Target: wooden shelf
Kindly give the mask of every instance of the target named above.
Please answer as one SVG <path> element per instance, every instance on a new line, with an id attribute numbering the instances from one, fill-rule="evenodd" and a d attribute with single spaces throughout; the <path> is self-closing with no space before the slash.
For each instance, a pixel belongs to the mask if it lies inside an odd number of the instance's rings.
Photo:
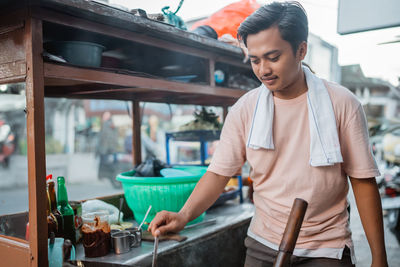
<path id="1" fill-rule="evenodd" d="M 98 69 L 91 69 L 62 65 L 51 63 L 44 63 L 45 96 L 50 97 L 82 98 L 89 99 L 105 99 L 128 100 L 155 102 L 162 102 L 178 104 L 199 104 L 208 105 L 229 106 L 236 102 L 239 97 L 246 93 L 244 90 L 215 87 L 191 83 L 178 82 L 160 79 L 149 78 L 117 73 Z"/>

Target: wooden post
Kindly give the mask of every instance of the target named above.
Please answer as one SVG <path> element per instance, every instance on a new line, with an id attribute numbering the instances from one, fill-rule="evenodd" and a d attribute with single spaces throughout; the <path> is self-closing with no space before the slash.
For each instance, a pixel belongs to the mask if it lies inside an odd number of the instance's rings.
<path id="1" fill-rule="evenodd" d="M 208 69 L 206 74 L 207 76 L 207 82 L 208 82 L 210 86 L 215 87 L 215 78 L 214 74 L 215 70 L 215 60 L 211 58 L 208 61 Z"/>
<path id="2" fill-rule="evenodd" d="M 132 128 L 132 152 L 133 164 L 134 166 L 141 163 L 142 162 L 141 151 L 141 121 L 140 106 L 138 101 L 132 101 L 132 117 L 133 123 Z"/>
<path id="3" fill-rule="evenodd" d="M 28 164 L 29 211 L 29 231 L 31 255 L 31 266 L 48 266 L 47 238 L 46 201 L 46 189 L 45 144 L 44 111 L 44 78 L 42 53 L 43 47 L 43 42 L 42 21 L 31 17 L 29 12 L 26 21 L 25 41 L 27 66 L 26 87 L 27 134 Z"/>
<path id="4" fill-rule="evenodd" d="M 286 226 L 279 248 L 279 251 L 274 263 L 273 267 L 285 267 L 290 266 L 290 258 L 293 252 L 299 233 L 304 217 L 308 204 L 305 200 L 299 198 L 295 198 Z"/>

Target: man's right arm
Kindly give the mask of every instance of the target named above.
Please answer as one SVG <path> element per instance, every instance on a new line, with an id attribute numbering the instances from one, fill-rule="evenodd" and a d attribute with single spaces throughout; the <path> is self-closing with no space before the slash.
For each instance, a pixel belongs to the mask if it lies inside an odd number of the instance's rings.
<path id="1" fill-rule="evenodd" d="M 200 180 L 182 209 L 178 213 L 165 211 L 159 212 L 149 225 L 148 231 L 151 231 L 153 236 L 164 234 L 168 232 L 180 232 L 188 222 L 198 217 L 212 205 L 223 191 L 230 178 L 213 173 L 214 172 L 207 171 Z"/>

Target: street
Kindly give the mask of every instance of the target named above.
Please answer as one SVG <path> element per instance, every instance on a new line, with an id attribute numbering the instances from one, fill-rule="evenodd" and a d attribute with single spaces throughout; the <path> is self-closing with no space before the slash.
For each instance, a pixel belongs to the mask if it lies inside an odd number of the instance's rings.
<path id="1" fill-rule="evenodd" d="M 353 242 L 355 247 L 355 252 L 357 260 L 356 267 L 369 267 L 371 263 L 371 255 L 369 247 L 361 222 L 355 202 L 354 196 L 350 187 L 348 198 L 351 208 L 350 215 L 350 226 L 352 233 Z M 387 228 L 386 223 L 386 218 L 384 218 L 384 224 L 385 242 L 387 255 L 389 266 L 400 266 L 400 259 L 399 254 L 400 250 L 400 246 L 396 238 L 392 232 Z"/>

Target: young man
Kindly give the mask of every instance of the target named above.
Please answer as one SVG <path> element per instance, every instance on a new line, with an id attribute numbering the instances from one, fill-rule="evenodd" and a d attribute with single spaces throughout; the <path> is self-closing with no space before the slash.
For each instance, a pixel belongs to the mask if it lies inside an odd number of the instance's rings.
<path id="1" fill-rule="evenodd" d="M 349 176 L 361 219 L 372 253 L 372 266 L 387 266 L 383 229 L 381 204 L 375 178 L 379 173 L 369 146 L 365 117 L 361 104 L 347 89 L 336 84 L 319 79 L 302 65 L 307 49 L 308 24 L 306 15 L 301 5 L 295 2 L 266 4 L 248 17 L 238 29 L 238 36 L 247 47 L 253 70 L 263 84 L 240 98 L 230 111 L 224 124 L 219 144 L 207 172 L 199 182 L 189 199 L 179 213 L 162 211 L 156 215 L 149 228 L 153 235 L 180 231 L 191 220 L 200 215 L 216 200 L 231 176 L 239 172 L 246 159 L 250 165 L 254 189 L 255 214 L 250 225 L 245 243 L 247 250 L 245 266 L 272 266 L 286 224 L 293 200 L 297 197 L 305 199 L 309 204 L 291 261 L 293 266 L 353 266 L 355 257 L 348 223 L 347 198 Z"/>

